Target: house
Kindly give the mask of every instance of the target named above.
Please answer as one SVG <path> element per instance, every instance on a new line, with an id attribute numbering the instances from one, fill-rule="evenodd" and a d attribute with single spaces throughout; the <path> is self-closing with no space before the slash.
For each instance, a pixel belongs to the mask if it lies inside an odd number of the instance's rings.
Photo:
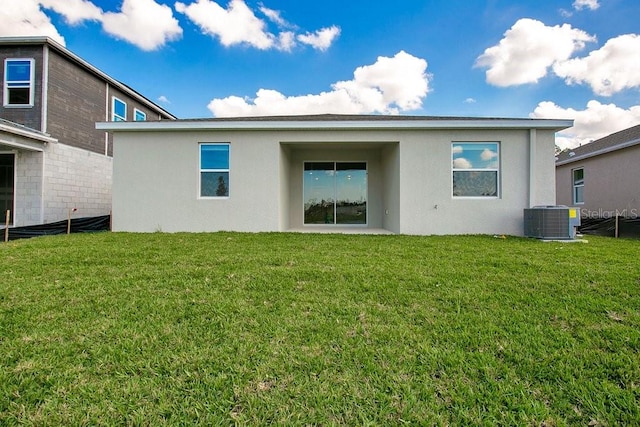
<path id="1" fill-rule="evenodd" d="M 114 143 L 113 230 L 137 232 L 288 231 L 384 232 L 423 235 L 477 233 L 523 235 L 523 208 L 555 203 L 554 149 L 556 132 L 572 126 L 572 120 L 470 118 L 407 116 L 316 115 L 308 116 L 255 117 L 143 122 L 99 122 L 95 127 L 112 133 Z"/>
<path id="2" fill-rule="evenodd" d="M 111 207 L 112 161 L 112 142 L 108 134 L 95 128 L 95 122 L 176 119 L 173 115 L 135 91 L 99 70 L 48 37 L 0 37 L 0 63 L 2 67 L 0 118 L 0 218 L 4 226 L 6 219 L 6 210 L 10 210 L 10 226 L 22 226 L 66 220 L 69 209 L 76 208 L 81 216 L 95 216 L 109 214 Z"/>
<path id="3" fill-rule="evenodd" d="M 636 125 L 573 149 L 564 151 L 558 154 L 556 162 L 556 192 L 558 204 L 579 207 L 583 219 L 608 219 L 618 216 L 626 218 L 637 218 L 640 212 L 640 125 Z"/>

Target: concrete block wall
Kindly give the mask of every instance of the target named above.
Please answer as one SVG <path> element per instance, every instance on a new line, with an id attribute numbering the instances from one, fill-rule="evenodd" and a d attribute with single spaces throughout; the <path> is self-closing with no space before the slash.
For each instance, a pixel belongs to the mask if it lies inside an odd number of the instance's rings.
<path id="1" fill-rule="evenodd" d="M 16 159 L 15 204 L 15 212 L 12 214 L 14 226 L 24 226 L 40 224 L 42 220 L 43 167 L 44 157 L 43 152 L 27 151 L 19 151 L 16 155 Z"/>
<path id="2" fill-rule="evenodd" d="M 111 210 L 111 196 L 113 161 L 111 157 L 59 143 L 47 144 L 45 154 L 43 212 L 43 224 L 67 219 L 70 209 L 77 208 L 72 217 L 86 217 L 108 215 Z"/>

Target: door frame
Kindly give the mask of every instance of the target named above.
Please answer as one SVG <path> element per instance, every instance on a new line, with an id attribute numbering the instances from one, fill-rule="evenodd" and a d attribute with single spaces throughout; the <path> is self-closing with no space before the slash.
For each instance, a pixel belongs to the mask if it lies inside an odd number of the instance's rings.
<path id="1" fill-rule="evenodd" d="M 11 151 L 0 151 L 0 156 L 12 156 L 12 170 L 13 174 L 12 181 L 11 204 L 10 211 L 10 220 L 9 225 L 15 224 L 15 217 L 16 195 L 16 182 L 17 174 L 16 161 L 17 157 L 15 152 Z M 0 214 L 2 217 L 0 226 L 4 226 L 6 222 L 6 207 L 2 207 Z"/>
<path id="2" fill-rule="evenodd" d="M 368 227 L 369 223 L 369 181 L 368 177 L 369 171 L 369 166 L 368 161 L 364 160 L 302 160 L 302 223 L 303 227 Z M 305 163 L 334 163 L 334 172 L 337 172 L 336 165 L 340 163 L 362 163 L 365 165 L 366 187 L 365 196 L 366 212 L 365 223 L 356 224 L 342 224 L 336 223 L 337 218 L 337 200 L 334 200 L 333 204 L 333 223 L 315 223 L 309 224 L 305 223 L 305 185 L 304 181 L 305 177 Z M 337 182 L 334 185 L 334 199 L 336 198 L 337 194 Z"/>

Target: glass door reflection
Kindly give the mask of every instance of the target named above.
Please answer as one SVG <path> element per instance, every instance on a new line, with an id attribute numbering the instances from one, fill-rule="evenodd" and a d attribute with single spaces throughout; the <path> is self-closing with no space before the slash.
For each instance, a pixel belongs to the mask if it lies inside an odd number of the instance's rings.
<path id="1" fill-rule="evenodd" d="M 304 162 L 303 194 L 304 200 L 304 224 L 367 224 L 367 171 L 365 162 Z"/>

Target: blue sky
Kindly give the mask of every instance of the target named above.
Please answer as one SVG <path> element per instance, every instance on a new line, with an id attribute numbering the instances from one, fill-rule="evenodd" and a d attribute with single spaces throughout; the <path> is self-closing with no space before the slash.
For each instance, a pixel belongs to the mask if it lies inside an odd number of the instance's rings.
<path id="1" fill-rule="evenodd" d="M 181 118 L 275 114 L 345 113 L 462 116 L 573 118 L 577 124 L 557 138 L 560 146 L 575 146 L 640 123 L 640 3 L 636 0 L 503 0 L 403 0 L 394 2 L 363 0 L 324 0 L 319 2 L 283 0 L 180 0 L 0 0 L 0 36 L 49 35 L 96 67 L 132 87 Z"/>

